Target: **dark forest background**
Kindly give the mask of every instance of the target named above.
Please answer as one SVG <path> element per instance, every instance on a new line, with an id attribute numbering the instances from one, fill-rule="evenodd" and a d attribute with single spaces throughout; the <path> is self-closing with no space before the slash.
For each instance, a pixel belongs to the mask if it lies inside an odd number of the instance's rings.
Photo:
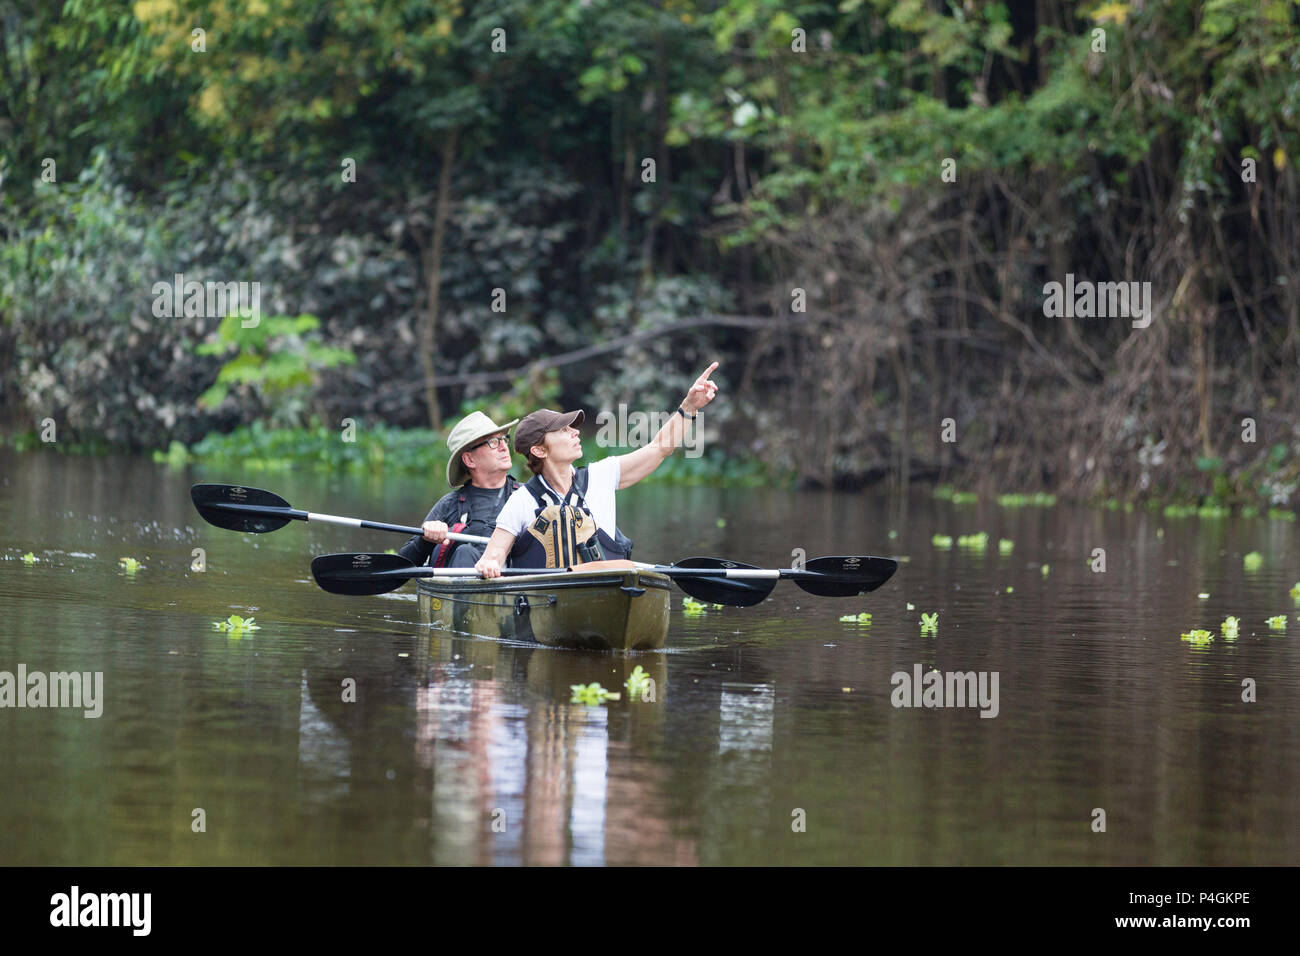
<path id="1" fill-rule="evenodd" d="M 952 0 L 843 0 L 839 3 L 369 0 L 66 0 L 0 0 L 0 375 L 4 429 L 23 448 L 50 418 L 64 443 L 148 450 L 310 432 L 334 435 L 345 417 L 373 430 L 442 429 L 470 406 L 508 410 L 547 400 L 586 408 L 670 408 L 712 357 L 726 393 L 708 424 L 727 457 L 818 486 L 934 480 L 997 490 L 1049 490 L 1072 495 L 1290 505 L 1300 477 L 1300 203 L 1300 4 L 1293 0 L 993 3 Z M 261 283 L 263 324 L 254 331 L 209 316 L 155 318 L 152 287 L 180 272 L 190 279 Z M 1076 278 L 1152 283 L 1153 321 L 1045 316 L 1043 285 Z"/>

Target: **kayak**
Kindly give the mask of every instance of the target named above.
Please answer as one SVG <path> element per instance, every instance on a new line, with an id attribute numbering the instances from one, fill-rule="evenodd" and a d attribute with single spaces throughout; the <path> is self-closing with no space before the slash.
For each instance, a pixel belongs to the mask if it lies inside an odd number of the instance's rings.
<path id="1" fill-rule="evenodd" d="M 486 579 L 474 577 L 439 577 L 419 579 L 417 589 L 421 619 L 426 624 L 475 635 L 534 642 L 547 646 L 610 650 L 642 650 L 663 648 L 668 631 L 671 579 L 660 573 L 639 568 L 577 570 L 561 574 L 524 575 Z"/>

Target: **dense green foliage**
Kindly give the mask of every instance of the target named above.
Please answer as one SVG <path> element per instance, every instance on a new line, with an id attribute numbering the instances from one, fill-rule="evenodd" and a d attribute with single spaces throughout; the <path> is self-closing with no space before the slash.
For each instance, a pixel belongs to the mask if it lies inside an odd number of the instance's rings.
<path id="1" fill-rule="evenodd" d="M 503 0 L 471 4 L 449 0 L 140 0 L 128 9 L 108 0 L 0 0 L 0 380 L 7 428 L 22 433 L 53 417 L 67 440 L 163 449 L 173 442 L 249 460 L 394 461 L 435 446 L 444 419 L 510 388 L 528 393 L 536 360 L 552 361 L 557 405 L 670 409 L 708 359 L 719 357 L 723 396 L 711 421 L 729 458 L 821 484 L 932 478 L 986 491 L 1041 490 L 1105 497 L 1158 496 L 1267 507 L 1291 504 L 1299 481 L 1300 356 L 1300 2 L 1296 0 L 1168 0 L 1162 3 L 701 0 Z M 260 283 L 265 316 L 319 316 L 319 326 L 224 353 L 220 316 L 155 317 L 153 288 L 175 276 Z M 1151 324 L 1045 315 L 1043 285 L 1066 278 L 1152 283 Z M 671 467 L 713 476 L 742 466 L 684 460 Z M 365 423 L 353 448 L 337 440 L 342 419 Z"/>

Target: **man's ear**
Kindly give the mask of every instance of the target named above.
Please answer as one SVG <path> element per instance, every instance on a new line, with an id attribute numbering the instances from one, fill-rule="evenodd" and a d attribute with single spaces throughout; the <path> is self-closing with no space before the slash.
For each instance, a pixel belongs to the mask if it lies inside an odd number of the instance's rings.
<path id="1" fill-rule="evenodd" d="M 477 465 L 472 465 L 473 458 L 471 453 L 467 451 L 461 453 L 462 455 L 462 463 L 468 472 L 472 474 L 473 469 Z"/>
<path id="2" fill-rule="evenodd" d="M 535 444 L 528 449 L 534 458 L 543 459 L 546 457 L 546 449 L 544 444 Z"/>

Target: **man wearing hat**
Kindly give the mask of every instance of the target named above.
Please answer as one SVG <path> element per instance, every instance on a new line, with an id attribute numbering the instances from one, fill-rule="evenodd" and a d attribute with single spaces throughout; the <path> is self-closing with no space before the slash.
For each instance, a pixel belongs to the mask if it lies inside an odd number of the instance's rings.
<path id="1" fill-rule="evenodd" d="M 447 440 L 450 456 L 446 473 L 448 484 L 454 489 L 435 504 L 422 524 L 424 535 L 411 537 L 398 553 L 417 564 L 428 563 L 443 566 L 472 568 L 483 553 L 484 546 L 446 540 L 449 531 L 488 537 L 493 532 L 500 509 L 521 484 L 510 475 L 511 461 L 508 433 L 519 419 L 498 425 L 482 412 L 474 411 L 451 430 Z"/>

